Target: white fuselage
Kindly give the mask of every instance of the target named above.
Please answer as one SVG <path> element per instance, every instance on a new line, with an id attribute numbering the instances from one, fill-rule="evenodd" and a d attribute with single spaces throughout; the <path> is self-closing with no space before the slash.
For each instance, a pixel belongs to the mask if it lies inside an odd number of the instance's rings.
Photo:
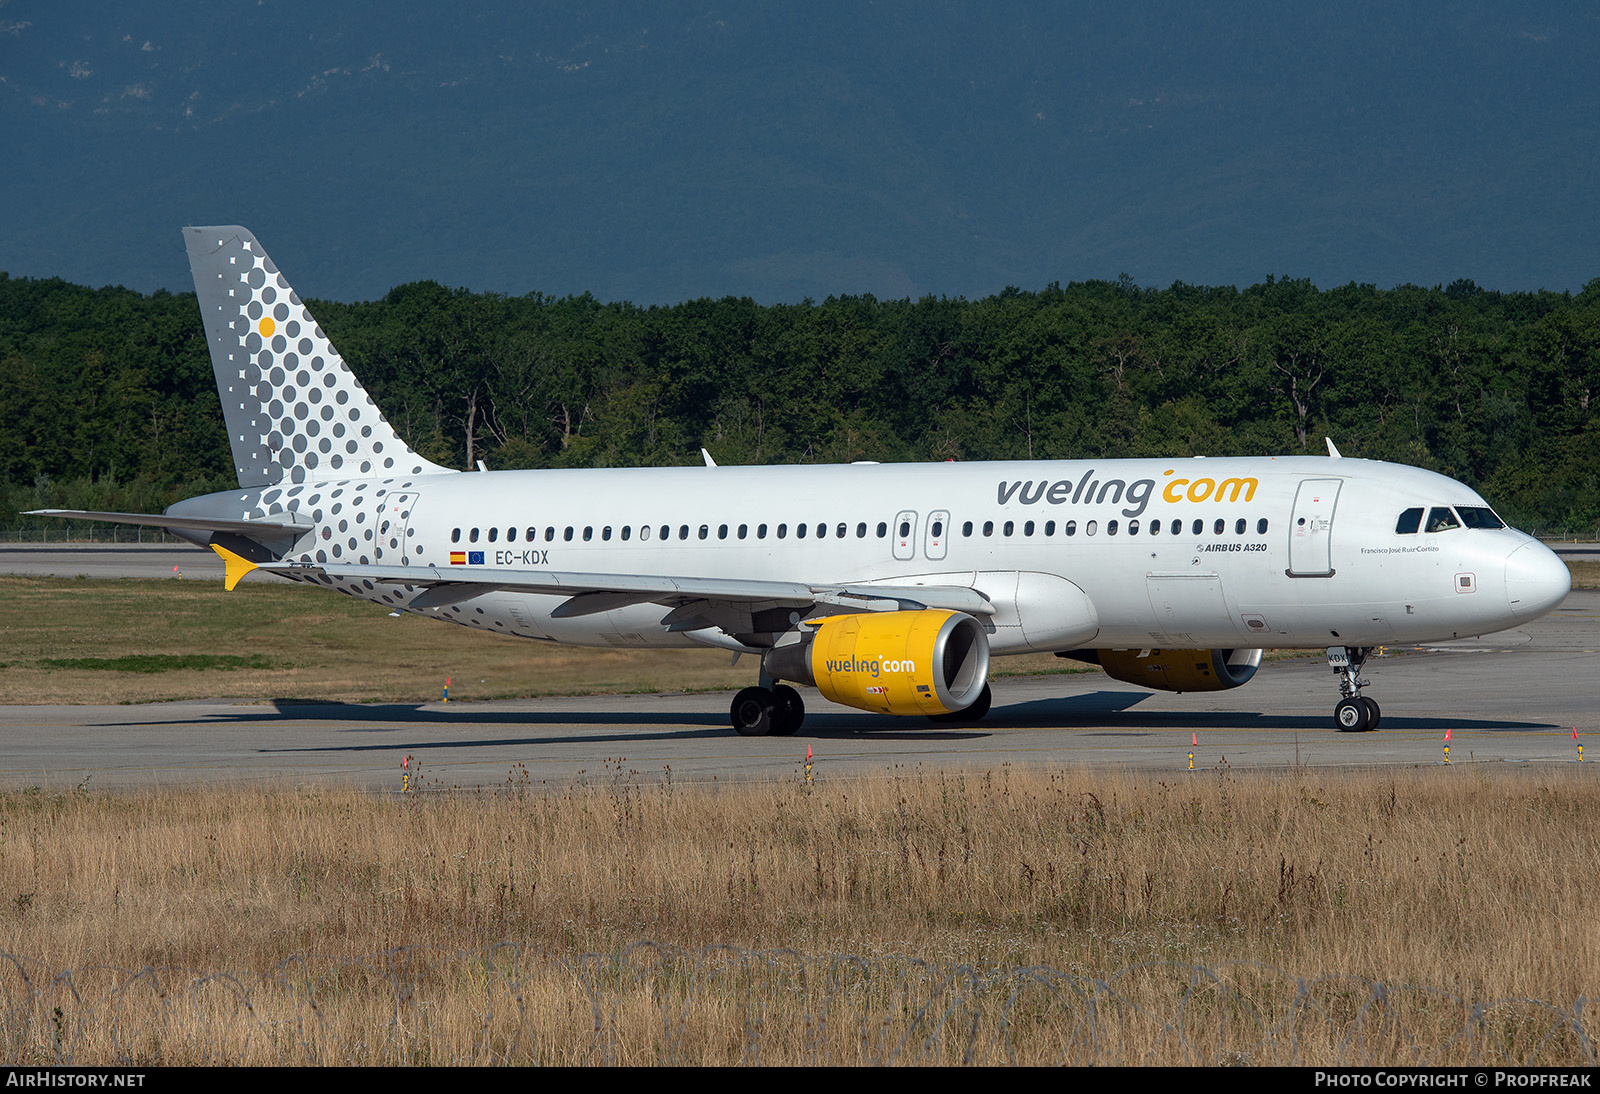
<path id="1" fill-rule="evenodd" d="M 996 654 L 1051 648 L 1368 646 L 1488 633 L 1528 621 L 1552 609 L 1569 588 L 1566 569 L 1548 549 L 1509 527 L 1397 532 L 1397 519 L 1407 508 L 1488 507 L 1470 488 L 1433 472 L 1363 459 L 1263 458 L 516 471 L 328 481 L 239 491 L 193 500 L 211 512 L 223 501 L 235 517 L 295 513 L 317 526 L 283 555 L 286 560 L 467 570 L 542 571 L 974 587 L 995 602 L 991 643 Z M 452 606 L 416 610 L 480 629 L 567 643 L 632 646 L 692 645 L 697 639 L 667 630 L 661 605 L 645 603 L 569 618 L 551 616 L 563 596 L 491 590 Z M 1067 581 L 1086 593 L 1099 628 L 1091 637 L 1051 618 Z M 402 585 L 351 581 L 336 588 L 403 610 L 416 594 Z"/>

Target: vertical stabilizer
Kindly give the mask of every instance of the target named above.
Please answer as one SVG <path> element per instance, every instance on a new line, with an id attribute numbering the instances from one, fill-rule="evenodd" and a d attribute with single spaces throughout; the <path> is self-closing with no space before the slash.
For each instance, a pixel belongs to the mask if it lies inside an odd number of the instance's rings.
<path id="1" fill-rule="evenodd" d="M 249 488 L 290 482 L 451 472 L 418 456 L 394 431 L 250 231 L 238 226 L 184 228 L 184 235 L 240 486 Z"/>

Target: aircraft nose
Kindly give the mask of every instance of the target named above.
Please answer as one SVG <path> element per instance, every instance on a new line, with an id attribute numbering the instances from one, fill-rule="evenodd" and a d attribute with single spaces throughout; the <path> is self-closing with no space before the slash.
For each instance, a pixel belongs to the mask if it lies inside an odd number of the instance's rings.
<path id="1" fill-rule="evenodd" d="M 1521 621 L 1530 622 L 1548 613 L 1563 601 L 1571 587 L 1570 571 L 1556 554 L 1540 543 L 1532 542 L 1517 548 L 1506 559 L 1506 591 L 1511 611 Z"/>

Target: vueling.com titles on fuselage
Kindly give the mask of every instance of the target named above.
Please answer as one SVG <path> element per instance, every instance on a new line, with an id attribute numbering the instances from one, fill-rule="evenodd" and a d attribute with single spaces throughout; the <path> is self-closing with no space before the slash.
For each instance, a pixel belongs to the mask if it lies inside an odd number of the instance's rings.
<path id="1" fill-rule="evenodd" d="M 1146 478 L 1127 482 L 1121 479 L 1095 480 L 1095 470 L 1091 468 L 1075 483 L 1069 480 L 1014 481 L 1009 483 L 1003 480 L 998 485 L 997 503 L 1005 505 L 1014 499 L 1026 506 L 1042 502 L 1052 505 L 1079 504 L 1129 504 L 1120 512 L 1131 519 L 1143 514 L 1157 486 L 1157 480 Z M 1211 478 L 1167 478 L 1176 474 L 1174 469 L 1162 473 L 1167 480 L 1161 491 L 1161 497 L 1168 502 L 1251 501 L 1259 483 L 1254 476 L 1227 477 L 1219 481 Z"/>

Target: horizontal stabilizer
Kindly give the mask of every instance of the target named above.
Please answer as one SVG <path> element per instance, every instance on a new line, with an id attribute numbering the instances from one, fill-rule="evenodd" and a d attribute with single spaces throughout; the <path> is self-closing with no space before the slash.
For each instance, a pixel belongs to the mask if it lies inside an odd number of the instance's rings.
<path id="1" fill-rule="evenodd" d="M 279 536 L 287 534 L 299 535 L 313 530 L 314 526 L 310 521 L 289 519 L 290 514 L 275 514 L 272 519 L 247 520 L 197 516 L 172 516 L 161 514 L 139 514 L 115 512 L 46 509 L 27 512 L 25 515 L 49 516 L 68 519 L 202 531 L 228 532 L 248 536 Z"/>

